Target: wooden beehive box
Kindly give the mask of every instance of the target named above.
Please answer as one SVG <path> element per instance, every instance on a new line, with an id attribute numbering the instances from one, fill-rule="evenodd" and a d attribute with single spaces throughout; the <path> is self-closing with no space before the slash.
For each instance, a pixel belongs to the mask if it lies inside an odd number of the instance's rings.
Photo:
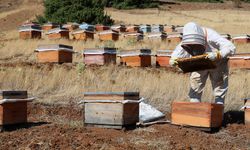
<path id="1" fill-rule="evenodd" d="M 64 38 L 65 39 L 69 39 L 69 30 L 64 28 L 55 28 L 50 30 L 45 34 L 47 34 L 49 39 L 59 39 Z"/>
<path id="2" fill-rule="evenodd" d="M 59 44 L 51 44 L 47 45 L 39 45 L 37 49 L 35 50 L 37 53 L 37 59 L 39 63 L 72 63 L 72 56 L 74 52 L 73 51 L 73 47 L 71 46 Z"/>
<path id="3" fill-rule="evenodd" d="M 90 92 L 91 93 L 84 93 L 84 124 L 88 126 L 93 126 L 110 128 L 121 129 L 125 127 L 134 126 L 135 126 L 138 121 L 139 123 L 139 93 L 137 92 L 98 92 L 94 93 Z"/>
<path id="4" fill-rule="evenodd" d="M 126 32 L 126 26 L 124 25 L 113 25 L 112 27 L 111 25 L 111 30 L 113 30 L 119 32 Z"/>
<path id="5" fill-rule="evenodd" d="M 105 30 L 107 31 L 103 31 L 98 33 L 99 37 L 100 40 L 103 41 L 115 41 L 119 40 L 119 33 L 117 31 L 109 30 Z"/>
<path id="6" fill-rule="evenodd" d="M 144 32 L 142 33 L 147 33 L 151 32 L 151 26 L 147 24 L 143 25 L 140 25 L 139 27 L 139 31 Z"/>
<path id="7" fill-rule="evenodd" d="M 178 65 L 178 66 L 184 73 L 189 72 L 191 72 L 203 70 L 212 69 L 216 68 L 216 63 L 212 61 L 207 58 L 206 59 L 207 55 L 208 54 L 204 54 L 202 55 L 194 56 L 190 58 L 179 58 L 177 59 Z"/>
<path id="8" fill-rule="evenodd" d="M 138 41 L 143 40 L 144 37 L 142 33 L 140 32 L 128 32 L 124 34 L 124 37 L 127 39 L 134 39 Z"/>
<path id="9" fill-rule="evenodd" d="M 68 24 L 64 24 L 62 27 L 69 30 L 70 32 L 79 28 L 79 24 L 77 23 L 66 23 Z"/>
<path id="10" fill-rule="evenodd" d="M 19 38 L 22 39 L 40 39 L 42 35 L 41 27 L 40 26 L 32 25 L 24 25 L 26 26 L 21 26 L 19 29 Z"/>
<path id="11" fill-rule="evenodd" d="M 120 51 L 119 58 L 120 56 L 120 63 L 123 65 L 134 67 L 146 67 L 151 66 L 151 50 L 149 49 L 137 49 L 133 50 L 126 50 Z"/>
<path id="12" fill-rule="evenodd" d="M 168 67 L 170 66 L 169 61 L 171 57 L 171 55 L 173 51 L 171 50 L 158 50 L 156 54 L 156 66 L 164 67 Z"/>
<path id="13" fill-rule="evenodd" d="M 236 36 L 232 38 L 233 43 L 238 44 L 245 44 L 250 43 L 250 35 L 238 35 L 240 36 Z"/>
<path id="14" fill-rule="evenodd" d="M 95 25 L 95 30 L 97 31 L 101 31 L 110 30 L 110 27 L 108 26 L 103 25 L 99 24 L 97 25 Z"/>
<path id="15" fill-rule="evenodd" d="M 73 39 L 78 40 L 85 40 L 85 41 L 89 39 L 93 40 L 94 38 L 94 32 L 86 30 L 78 29 L 80 30 L 76 30 L 72 32 Z"/>
<path id="16" fill-rule="evenodd" d="M 224 107 L 224 106 L 220 104 L 216 104 L 206 103 L 205 102 L 201 103 L 183 102 L 174 102 L 172 103 L 172 107 L 171 120 L 172 124 L 187 126 L 199 127 L 204 128 L 217 128 L 221 127 L 223 119 Z"/>
<path id="17" fill-rule="evenodd" d="M 151 32 L 156 32 L 157 33 L 165 31 L 164 30 L 164 29 L 163 25 L 157 25 L 153 24 L 151 27 Z"/>
<path id="18" fill-rule="evenodd" d="M 229 34 L 221 34 L 222 37 L 228 39 L 226 40 L 231 40 L 231 35 Z"/>
<path id="19" fill-rule="evenodd" d="M 167 41 L 170 43 L 180 43 L 182 39 L 182 34 L 180 33 L 169 33 L 167 36 Z"/>
<path id="20" fill-rule="evenodd" d="M 27 91 L 0 91 L 0 130 L 2 130 L 4 126 L 9 125 L 24 123 L 28 122 L 27 121 L 27 102 L 29 102 L 28 98 Z"/>
<path id="21" fill-rule="evenodd" d="M 157 32 L 159 33 L 155 32 L 153 33 L 149 33 L 147 36 L 148 39 L 153 40 L 166 40 L 167 36 L 167 34 L 163 32 Z"/>
<path id="22" fill-rule="evenodd" d="M 86 49 L 83 51 L 84 63 L 87 65 L 103 65 L 113 63 L 115 64 L 116 62 L 116 48 L 109 48 L 105 47 L 105 48 Z"/>
<path id="23" fill-rule="evenodd" d="M 237 53 L 239 54 L 234 54 L 234 55 L 229 57 L 229 59 L 228 63 L 230 68 L 236 68 L 240 69 L 241 68 L 250 69 L 250 53 Z"/>
<path id="24" fill-rule="evenodd" d="M 171 25 L 164 25 L 163 27 L 163 31 L 167 33 L 171 33 L 175 31 L 175 26 Z"/>
<path id="25" fill-rule="evenodd" d="M 95 30 L 95 26 L 87 23 L 83 23 L 78 27 L 81 29 L 90 31 L 94 31 Z"/>
<path id="26" fill-rule="evenodd" d="M 246 125 L 250 125 L 250 99 L 245 99 L 244 102 L 244 112 L 245 114 L 244 113 L 245 123 Z"/>
<path id="27" fill-rule="evenodd" d="M 43 25 L 42 28 L 43 31 L 48 31 L 55 28 L 57 28 L 61 25 L 54 23 L 47 23 Z"/>
<path id="28" fill-rule="evenodd" d="M 132 33 L 139 32 L 139 26 L 137 25 L 130 25 L 126 27 L 126 32 Z"/>

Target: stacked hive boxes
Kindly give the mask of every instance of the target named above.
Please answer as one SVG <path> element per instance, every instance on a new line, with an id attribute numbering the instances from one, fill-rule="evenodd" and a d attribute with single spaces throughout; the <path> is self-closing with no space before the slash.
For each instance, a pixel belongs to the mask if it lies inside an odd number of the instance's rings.
<path id="1" fill-rule="evenodd" d="M 39 45 L 37 49 L 35 51 L 37 52 L 37 56 L 38 62 L 43 63 L 53 62 L 54 63 L 72 63 L 72 56 L 74 52 L 73 49 L 73 47 L 71 46 L 59 44 L 49 44 L 47 45 Z"/>
<path id="2" fill-rule="evenodd" d="M 84 116 L 85 120 L 84 123 L 85 125 L 112 128 L 121 129 L 124 127 L 133 126 L 137 125 L 136 124 L 139 120 L 139 93 L 137 92 L 87 92 L 89 93 L 84 93 Z"/>
<path id="3" fill-rule="evenodd" d="M 83 51 L 84 63 L 87 65 L 103 65 L 112 63 L 116 63 L 116 48 L 110 48 L 104 47 L 106 48 L 98 48 L 86 49 Z"/>
<path id="4" fill-rule="evenodd" d="M 223 105 L 219 104 L 203 103 L 180 102 L 173 102 L 172 105 L 172 115 L 171 113 L 172 124 L 197 127 L 212 129 L 213 128 L 217 128 L 221 127 L 223 119 L 224 108 Z"/>
<path id="5" fill-rule="evenodd" d="M 119 57 L 121 57 L 121 61 L 120 61 L 122 65 L 124 65 L 134 67 L 146 67 L 151 66 L 151 50 L 149 49 L 136 49 L 132 50 L 126 50 L 120 51 Z"/>

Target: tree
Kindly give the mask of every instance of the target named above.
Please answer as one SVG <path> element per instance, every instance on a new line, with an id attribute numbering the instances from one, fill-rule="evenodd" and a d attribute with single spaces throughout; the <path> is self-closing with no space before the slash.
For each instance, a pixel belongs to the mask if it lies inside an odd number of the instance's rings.
<path id="1" fill-rule="evenodd" d="M 80 23 L 84 22 L 92 24 L 102 24 L 109 25 L 113 24 L 113 20 L 104 12 L 104 8 L 105 4 L 102 0 L 45 0 L 44 3 L 45 8 L 45 12 L 44 16 L 45 20 L 53 22 L 63 24 L 61 23 L 71 22 L 75 22 Z"/>

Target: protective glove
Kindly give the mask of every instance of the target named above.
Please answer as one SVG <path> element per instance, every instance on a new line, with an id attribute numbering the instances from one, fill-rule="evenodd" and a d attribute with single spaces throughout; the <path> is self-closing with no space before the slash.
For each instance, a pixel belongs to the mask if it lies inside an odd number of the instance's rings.
<path id="1" fill-rule="evenodd" d="M 176 60 L 178 59 L 174 57 L 172 57 L 169 61 L 170 66 L 174 67 L 178 65 L 178 62 Z"/>
<path id="2" fill-rule="evenodd" d="M 208 54 L 206 58 L 210 59 L 211 61 L 215 61 L 221 59 L 221 55 L 219 51 L 215 51 L 217 52 L 210 52 L 206 54 Z"/>

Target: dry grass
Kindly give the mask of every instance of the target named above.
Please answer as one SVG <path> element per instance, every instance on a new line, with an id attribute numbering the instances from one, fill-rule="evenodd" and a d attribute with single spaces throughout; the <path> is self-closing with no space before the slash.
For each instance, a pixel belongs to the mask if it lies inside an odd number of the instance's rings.
<path id="1" fill-rule="evenodd" d="M 39 101 L 47 103 L 67 103 L 70 101 L 78 102 L 82 97 L 84 91 L 140 91 L 141 95 L 146 98 L 148 102 L 165 112 L 169 111 L 172 100 L 188 100 L 187 95 L 189 88 L 189 75 L 174 73 L 165 69 L 153 68 L 129 68 L 114 66 L 107 66 L 91 68 L 82 65 L 82 58 L 80 54 L 76 54 L 74 58 L 75 65 L 46 65 L 34 66 L 0 67 L 0 89 L 27 89 L 32 95 L 37 96 Z M 156 10 L 150 9 L 148 10 L 117 11 L 111 10 L 107 10 L 115 20 L 127 23 L 144 23 L 155 24 L 159 23 L 168 24 L 182 25 L 189 21 L 196 21 L 200 24 L 215 28 L 219 32 L 229 33 L 233 34 L 238 33 L 247 33 L 249 26 L 249 11 L 225 10 L 218 10 L 212 11 L 206 10 L 188 11 L 181 11 L 173 12 L 163 11 L 158 15 Z M 61 40 L 50 40 L 46 39 L 38 40 L 19 40 L 17 31 L 13 30 L 4 33 L 0 38 L 0 63 L 18 63 L 22 61 L 31 62 L 35 62 L 36 58 L 33 50 L 40 44 L 45 44 L 60 43 L 72 45 L 75 51 L 80 52 L 85 48 L 106 46 L 112 45 L 120 49 L 141 48 L 149 48 L 154 51 L 160 49 L 174 49 L 175 44 L 169 44 L 165 42 L 145 40 L 141 42 L 135 42 L 128 40 L 121 40 L 117 42 L 113 42 L 109 43 L 96 40 L 84 42 L 83 41 Z M 238 109 L 243 105 L 241 99 L 250 96 L 248 90 L 250 83 L 250 71 L 243 71 L 235 70 L 230 73 L 229 90 L 226 102 L 226 110 L 233 109 Z M 211 86 L 209 80 L 203 97 L 203 101 L 213 101 Z M 245 45 L 237 45 L 237 52 L 250 52 L 250 44 Z M 224 14 L 228 14 L 226 17 Z"/>

